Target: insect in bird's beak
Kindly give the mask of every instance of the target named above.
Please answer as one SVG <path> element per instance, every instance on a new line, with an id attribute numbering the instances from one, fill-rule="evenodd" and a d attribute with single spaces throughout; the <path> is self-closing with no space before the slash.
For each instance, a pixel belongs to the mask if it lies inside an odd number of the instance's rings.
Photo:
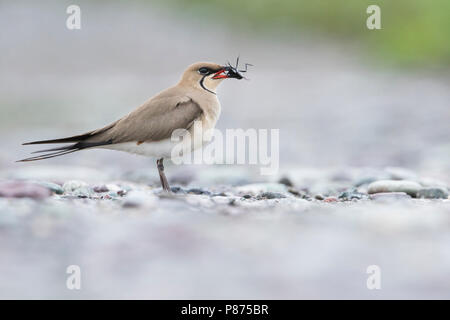
<path id="1" fill-rule="evenodd" d="M 212 79 L 217 79 L 234 78 L 239 80 L 244 78 L 241 74 L 241 72 L 247 72 L 247 67 L 253 65 L 246 63 L 245 66 L 245 70 L 238 70 L 239 61 L 239 57 L 238 57 L 236 62 L 236 66 L 235 67 L 228 63 L 228 65 L 223 67 L 224 68 L 215 73 Z"/>

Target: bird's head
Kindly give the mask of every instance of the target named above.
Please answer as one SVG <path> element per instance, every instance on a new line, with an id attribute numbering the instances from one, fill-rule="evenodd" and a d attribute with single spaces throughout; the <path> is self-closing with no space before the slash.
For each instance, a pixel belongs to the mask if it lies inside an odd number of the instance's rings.
<path id="1" fill-rule="evenodd" d="M 236 67 L 234 67 L 229 64 L 225 66 L 213 63 L 207 62 L 200 62 L 190 65 L 185 71 L 181 79 L 181 83 L 185 85 L 189 85 L 197 87 L 203 89 L 214 94 L 217 87 L 224 79 L 231 78 L 237 79 L 239 80 L 244 78 L 240 72 L 245 72 L 246 70 L 239 71 Z"/>

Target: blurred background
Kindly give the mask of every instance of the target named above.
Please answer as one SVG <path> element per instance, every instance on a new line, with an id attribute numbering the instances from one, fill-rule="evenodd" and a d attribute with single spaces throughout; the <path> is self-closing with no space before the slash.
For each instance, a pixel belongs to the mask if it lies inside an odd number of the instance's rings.
<path id="1" fill-rule="evenodd" d="M 304 0 L 272 1 L 268 0 L 70 1 L 0 1 L 0 178 L 52 179 L 48 172 L 58 172 L 59 177 L 99 181 L 122 178 L 124 172 L 137 171 L 156 175 L 153 160 L 109 151 L 87 151 L 38 163 L 14 164 L 38 148 L 20 146 L 22 142 L 67 136 L 85 132 L 115 121 L 161 90 L 176 83 L 185 67 L 195 61 L 234 62 L 237 56 L 254 66 L 248 72 L 249 81 L 225 81 L 217 92 L 223 107 L 218 129 L 237 128 L 280 129 L 280 170 L 300 169 L 320 171 L 325 168 L 370 168 L 399 167 L 450 184 L 450 4 L 448 0 L 344 1 Z M 448 264 L 425 265 L 404 256 L 411 248 L 402 240 L 388 255 L 384 251 L 398 232 L 422 231 L 423 221 L 418 219 L 389 230 L 381 245 L 368 252 L 356 245 L 363 238 L 371 245 L 386 225 L 377 221 L 374 231 L 358 221 L 351 232 L 345 228 L 336 231 L 333 226 L 340 219 L 319 219 L 307 230 L 308 217 L 300 222 L 302 234 L 287 220 L 288 225 L 274 222 L 269 235 L 290 235 L 289 239 L 268 239 L 262 223 L 274 217 L 262 215 L 257 222 L 244 217 L 239 227 L 222 217 L 217 221 L 201 216 L 203 224 L 195 225 L 172 214 L 146 229 L 134 220 L 111 225 L 77 247 L 72 240 L 84 238 L 91 206 L 85 205 L 73 223 L 85 231 L 74 232 L 67 224 L 61 231 L 71 235 L 55 242 L 39 242 L 39 254 L 24 242 L 28 229 L 1 234 L 0 248 L 11 263 L 3 265 L 3 272 L 23 271 L 12 281 L 2 281 L 2 296 L 37 297 L 76 297 L 58 287 L 45 287 L 56 274 L 41 272 L 35 289 L 23 290 L 32 276 L 24 264 L 39 264 L 41 271 L 58 267 L 81 257 L 84 249 L 93 247 L 83 262 L 92 269 L 91 278 L 99 277 L 98 286 L 84 292 L 86 297 L 131 297 L 124 291 L 112 291 L 102 273 L 118 275 L 119 287 L 134 290 L 131 296 L 153 298 L 222 298 L 325 297 L 347 297 L 358 291 L 342 295 L 338 288 L 354 289 L 355 283 L 340 283 L 333 272 L 341 272 L 342 279 L 348 279 L 352 271 L 345 268 L 347 256 L 359 257 L 351 270 L 364 270 L 374 256 L 395 258 L 386 260 L 386 268 L 392 267 L 399 280 L 414 286 L 414 276 L 402 273 L 400 263 L 417 262 L 419 270 L 439 274 L 417 290 L 431 283 L 428 293 L 448 293 L 442 279 L 448 280 Z M 420 257 L 422 261 L 445 257 L 449 263 L 447 247 L 435 238 L 422 242 L 416 237 L 409 239 L 430 254 Z M 139 275 L 145 274 L 141 259 L 144 254 L 154 254 L 153 272 L 161 276 L 149 284 L 158 290 L 149 291 Z M 81 7 L 81 30 L 66 29 L 67 7 L 75 3 Z M 366 7 L 375 3 L 381 7 L 381 30 L 368 30 Z M 301 267 L 288 258 L 300 252 L 313 258 Z M 214 288 L 215 270 L 223 270 L 222 292 Z M 405 297 L 407 286 L 389 293 L 390 297 Z M 97 257 L 115 265 L 107 270 L 95 262 Z M 122 261 L 130 261 L 143 269 L 119 267 Z M 181 230 L 181 237 L 172 245 L 169 234 Z M 273 254 L 256 251 L 258 240 Z M 169 250 L 169 257 L 158 258 L 157 250 Z M 264 283 L 278 267 L 284 272 Z M 438 228 L 438 220 L 429 220 L 425 226 Z M 154 241 L 167 241 L 169 247 L 157 247 Z M 182 287 L 170 282 L 169 277 L 183 283 Z M 253 238 L 244 237 L 248 229 L 253 230 Z M 399 213 L 406 214 L 409 208 L 397 207 Z M 131 249 L 130 239 L 141 244 Z M 302 243 L 316 243 L 313 247 L 301 247 Z M 26 256 L 15 255 L 22 250 L 31 253 Z M 190 272 L 197 269 L 206 280 Z M 290 287 L 291 283 L 301 284 L 303 289 Z M 46 246 L 56 246 L 45 256 Z M 171 275 L 163 275 L 164 268 L 170 268 Z M 333 268 L 325 267 L 332 262 L 339 264 Z M 108 241 L 110 234 L 115 234 L 113 243 Z M 140 240 L 152 244 L 145 248 Z M 236 237 L 225 241 L 231 232 Z M 232 249 L 244 243 L 246 248 Z M 248 278 L 248 269 L 256 271 Z"/>

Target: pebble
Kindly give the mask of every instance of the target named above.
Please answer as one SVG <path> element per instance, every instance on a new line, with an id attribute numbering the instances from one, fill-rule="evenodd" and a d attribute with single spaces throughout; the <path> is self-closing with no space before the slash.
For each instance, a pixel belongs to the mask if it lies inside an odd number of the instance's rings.
<path id="1" fill-rule="evenodd" d="M 114 198 L 112 197 L 108 194 L 104 194 L 106 195 L 102 195 L 101 198 L 101 199 L 106 200 L 110 200 Z"/>
<path id="2" fill-rule="evenodd" d="M 317 200 L 324 200 L 325 198 L 320 194 L 318 194 L 313 197 Z"/>
<path id="3" fill-rule="evenodd" d="M 286 198 L 286 196 L 284 194 L 276 192 L 264 192 L 260 194 L 259 194 L 257 198 L 258 200 L 265 199 L 277 199 Z"/>
<path id="4" fill-rule="evenodd" d="M 55 183 L 44 181 L 37 181 L 36 183 L 47 188 L 53 192 L 59 195 L 62 195 L 64 192 L 63 188 L 59 185 Z"/>
<path id="5" fill-rule="evenodd" d="M 35 183 L 26 182 L 22 181 L 10 181 L 6 182 L 0 183 L 0 197 L 11 198 L 20 198 L 43 199 L 52 196 L 52 191 L 46 187 Z"/>
<path id="6" fill-rule="evenodd" d="M 419 190 L 422 188 L 421 185 L 415 182 L 406 180 L 380 180 L 370 184 L 368 187 L 368 193 L 371 194 L 379 193 L 394 192 L 403 192 L 413 197 L 416 197 Z"/>
<path id="7" fill-rule="evenodd" d="M 449 195 L 447 189 L 442 187 L 426 187 L 428 188 L 423 188 L 418 191 L 417 194 L 417 198 L 434 199 L 447 199 Z"/>
<path id="8" fill-rule="evenodd" d="M 119 197 L 118 193 L 114 191 L 111 191 L 106 194 L 109 198 L 110 199 L 118 198 Z"/>
<path id="9" fill-rule="evenodd" d="M 370 199 L 376 201 L 391 201 L 404 200 L 411 199 L 411 196 L 407 194 L 404 192 L 389 192 L 387 193 L 378 193 L 370 195 Z"/>
<path id="10" fill-rule="evenodd" d="M 297 197 L 304 199 L 310 199 L 309 195 L 305 192 L 291 187 L 292 188 L 288 188 L 288 192 L 292 194 Z"/>
<path id="11" fill-rule="evenodd" d="M 343 191 L 341 190 L 346 190 L 351 187 L 351 184 L 350 184 L 346 182 L 326 181 L 322 181 L 311 186 L 307 189 L 309 189 L 309 193 L 316 194 L 322 194 L 326 196 L 329 196 L 338 194 Z"/>
<path id="12" fill-rule="evenodd" d="M 176 186 L 175 187 L 171 187 L 171 191 L 176 194 L 186 194 L 186 192 L 183 188 Z"/>
<path id="13" fill-rule="evenodd" d="M 106 185 L 98 185 L 93 187 L 93 191 L 97 193 L 104 193 L 110 191 Z"/>
<path id="14" fill-rule="evenodd" d="M 128 191 L 122 189 L 118 191 L 117 192 L 118 196 L 122 196 L 121 197 L 125 196 L 128 192 Z"/>
<path id="15" fill-rule="evenodd" d="M 213 197 L 215 198 L 213 199 L 215 203 L 222 204 L 230 204 L 235 199 L 224 196 L 215 196 L 217 197 Z"/>
<path id="16" fill-rule="evenodd" d="M 219 192 L 221 193 L 214 193 L 210 195 L 213 197 L 226 197 L 230 196 L 230 195 L 224 192 Z"/>
<path id="17" fill-rule="evenodd" d="M 132 188 L 128 186 L 127 186 L 124 188 L 121 187 L 115 184 L 106 184 L 106 188 L 110 191 L 120 192 L 119 191 L 129 188 L 127 189 L 131 190 Z"/>
<path id="18" fill-rule="evenodd" d="M 368 197 L 367 196 L 365 193 L 358 192 L 356 188 L 352 188 L 354 189 L 350 189 L 343 192 L 338 196 L 338 199 L 346 201 L 351 200 L 355 200 L 353 199 L 360 200 Z"/>
<path id="19" fill-rule="evenodd" d="M 84 187 L 77 189 L 71 193 L 74 196 L 81 198 L 90 198 L 92 196 L 92 192 L 90 188 L 88 187 Z"/>
<path id="20" fill-rule="evenodd" d="M 209 191 L 198 188 L 192 188 L 188 190 L 187 189 L 187 193 L 191 194 L 202 195 L 211 195 L 211 191 L 210 193 Z"/>
<path id="21" fill-rule="evenodd" d="M 80 197 L 70 194 L 71 195 L 62 195 L 61 197 L 62 199 L 71 200 L 76 200 L 80 198 Z"/>
<path id="22" fill-rule="evenodd" d="M 70 193 L 74 191 L 83 187 L 88 187 L 88 184 L 82 181 L 76 180 L 72 180 L 65 182 L 63 186 L 63 189 L 65 193 Z"/>
<path id="23" fill-rule="evenodd" d="M 336 197 L 328 197 L 324 199 L 324 202 L 336 202 L 338 201 Z"/>
<path id="24" fill-rule="evenodd" d="M 63 186 L 64 194 L 66 194 L 74 196 L 81 198 L 88 198 L 92 196 L 92 190 L 86 182 L 75 180 L 70 180 L 72 181 L 67 181 Z"/>

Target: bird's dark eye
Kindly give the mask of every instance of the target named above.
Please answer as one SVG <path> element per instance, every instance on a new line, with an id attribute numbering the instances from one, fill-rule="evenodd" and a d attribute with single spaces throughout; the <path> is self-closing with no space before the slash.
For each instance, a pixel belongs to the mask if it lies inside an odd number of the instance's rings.
<path id="1" fill-rule="evenodd" d="M 205 67 L 203 67 L 199 69 L 198 72 L 203 75 L 205 75 L 209 73 L 209 69 Z"/>

